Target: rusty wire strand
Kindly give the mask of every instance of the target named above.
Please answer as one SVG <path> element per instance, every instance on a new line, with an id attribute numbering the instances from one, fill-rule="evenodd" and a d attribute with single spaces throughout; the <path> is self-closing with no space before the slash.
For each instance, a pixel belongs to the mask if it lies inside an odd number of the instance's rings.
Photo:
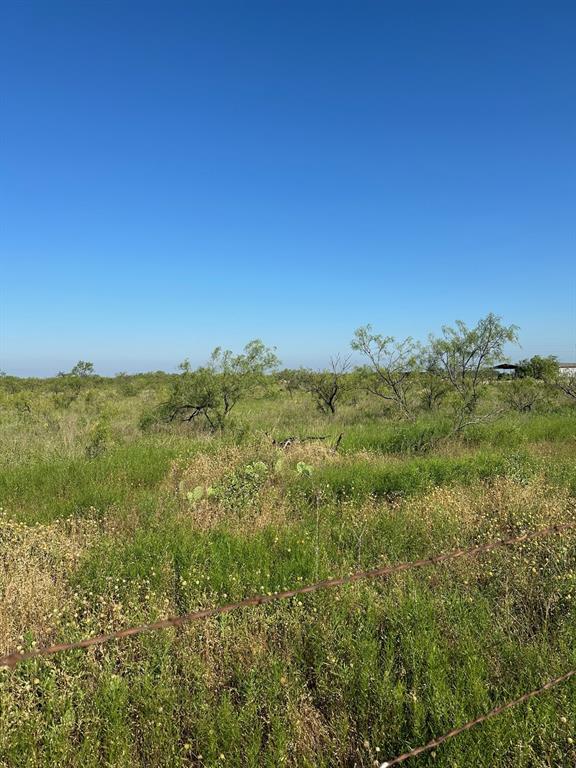
<path id="1" fill-rule="evenodd" d="M 437 564 L 465 556 L 476 556 L 500 547 L 505 547 L 539 537 L 574 529 L 576 522 L 557 524 L 513 537 L 495 540 L 466 549 L 461 548 L 427 558 L 399 563 L 369 570 L 356 572 L 347 576 L 324 580 L 290 590 L 253 596 L 236 602 L 170 617 L 163 620 L 139 625 L 69 643 L 61 643 L 25 651 L 11 653 L 0 658 L 0 667 L 14 667 L 21 662 L 42 656 L 46 656 L 75 649 L 80 649 L 98 645 L 151 631 L 180 626 L 187 623 L 228 613 L 237 609 L 261 605 L 329 588 L 346 585 L 360 580 L 387 577 L 393 574 L 429 565 Z"/>
<path id="2" fill-rule="evenodd" d="M 434 738 L 424 745 L 415 748 L 392 759 L 392 760 L 381 763 L 380 768 L 389 768 L 437 747 L 453 737 L 457 736 L 466 731 L 505 711 L 530 699 L 571 678 L 576 674 L 576 670 L 572 670 L 562 675 L 552 679 L 539 688 L 524 694 L 516 699 L 503 704 L 496 707 L 484 714 L 468 722 L 461 726 L 455 728 L 441 736 Z"/>

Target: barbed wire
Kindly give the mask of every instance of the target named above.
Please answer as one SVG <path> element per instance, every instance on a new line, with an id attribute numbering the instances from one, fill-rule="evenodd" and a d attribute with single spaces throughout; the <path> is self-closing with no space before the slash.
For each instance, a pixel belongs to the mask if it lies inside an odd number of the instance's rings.
<path id="1" fill-rule="evenodd" d="M 441 736 L 434 738 L 424 745 L 415 748 L 398 756 L 393 759 L 380 764 L 380 768 L 390 768 L 418 755 L 431 750 L 439 746 L 448 740 L 484 722 L 489 719 L 542 693 L 557 685 L 566 681 L 576 674 L 576 670 L 571 670 L 568 672 L 550 680 L 539 688 L 524 694 L 518 698 L 496 707 L 484 714 L 468 722 L 461 726 L 455 728 Z"/>
<path id="2" fill-rule="evenodd" d="M 557 524 L 505 539 L 499 539 L 469 548 L 461 548 L 429 557 L 368 570 L 355 572 L 346 576 L 318 581 L 295 589 L 253 596 L 236 602 L 170 617 L 159 621 L 137 625 L 105 634 L 98 635 L 74 642 L 56 644 L 13 653 L 0 657 L 0 666 L 12 668 L 21 662 L 42 656 L 47 656 L 67 651 L 86 648 L 152 631 L 180 626 L 184 624 L 225 614 L 238 609 L 257 606 L 321 590 L 350 584 L 360 580 L 386 577 L 409 570 L 437 564 L 467 556 L 476 556 L 498 548 L 514 545 L 528 540 L 566 531 L 576 528 L 576 521 L 571 523 Z"/>

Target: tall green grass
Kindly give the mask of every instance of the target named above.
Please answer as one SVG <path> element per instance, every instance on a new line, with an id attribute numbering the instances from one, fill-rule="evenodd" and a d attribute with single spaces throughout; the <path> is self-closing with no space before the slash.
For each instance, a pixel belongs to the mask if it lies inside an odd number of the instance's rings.
<path id="1" fill-rule="evenodd" d="M 576 413 L 571 409 L 563 413 L 543 414 L 513 414 L 489 423 L 472 425 L 461 435 L 451 435 L 452 426 L 449 420 L 441 416 L 434 419 L 425 419 L 410 423 L 378 421 L 368 421 L 362 424 L 350 426 L 345 430 L 341 445 L 343 450 L 353 452 L 364 450 L 383 453 L 415 454 L 432 451 L 436 448 L 445 447 L 447 438 L 450 444 L 477 447 L 516 449 L 540 442 L 566 443 L 576 447 Z"/>
<path id="2" fill-rule="evenodd" d="M 196 447 L 190 443 L 186 445 L 147 440 L 115 447 L 94 459 L 79 457 L 25 463 L 0 467 L 0 504 L 8 510 L 13 518 L 31 523 L 36 522 L 45 522 L 72 515 L 100 515 L 113 506 L 120 506 L 128 500 L 156 489 L 166 475 L 170 464 L 177 456 L 190 455 Z"/>
<path id="3" fill-rule="evenodd" d="M 324 487 L 331 490 L 337 498 L 351 498 L 362 499 L 369 495 L 392 498 L 420 493 L 433 487 L 445 485 L 466 484 L 479 480 L 487 480 L 516 471 L 519 463 L 525 472 L 533 473 L 535 464 L 527 457 L 522 457 L 510 464 L 510 459 L 506 455 L 499 453 L 482 453 L 477 455 L 459 458 L 443 457 L 424 457 L 392 462 L 367 462 L 352 458 L 345 463 L 325 466 L 315 472 L 309 482 L 310 491 L 316 492 Z"/>

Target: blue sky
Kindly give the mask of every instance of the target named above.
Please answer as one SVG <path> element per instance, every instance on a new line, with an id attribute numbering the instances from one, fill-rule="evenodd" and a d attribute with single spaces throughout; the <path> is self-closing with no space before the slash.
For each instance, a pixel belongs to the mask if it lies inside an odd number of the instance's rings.
<path id="1" fill-rule="evenodd" d="M 381 333 L 421 338 L 458 318 L 472 323 L 491 310 L 520 326 L 522 346 L 512 357 L 541 353 L 576 360 L 576 5 L 572 2 L 451 2 L 420 0 L 280 1 L 45 2 L 3 2 L 0 17 L 0 368 L 12 373 L 48 375 L 88 358 L 103 373 L 175 367 L 185 356 L 200 364 L 216 344 L 236 349 L 255 336 L 276 347 L 285 365 L 323 365 L 332 354 L 346 351 L 355 328 L 370 321 Z"/>

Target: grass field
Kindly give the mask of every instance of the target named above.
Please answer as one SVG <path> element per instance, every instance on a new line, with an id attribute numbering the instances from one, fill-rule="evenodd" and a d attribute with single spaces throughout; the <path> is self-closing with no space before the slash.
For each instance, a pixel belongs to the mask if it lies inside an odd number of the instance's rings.
<path id="1" fill-rule="evenodd" d="M 451 439 L 437 439 L 449 433 L 441 414 L 406 423 L 381 415 L 376 404 L 367 401 L 343 406 L 332 420 L 320 414 L 302 394 L 291 398 L 276 392 L 242 403 L 231 429 L 219 437 L 184 426 L 166 425 L 142 432 L 140 415 L 163 398 L 163 384 L 145 386 L 127 381 L 86 388 L 70 403 L 36 385 L 3 392 L 0 401 L 0 654 L 91 635 L 358 570 L 422 557 L 576 519 L 576 410 L 568 405 L 530 414 L 510 414 Z M 31 767 L 373 766 L 458 725 L 576 666 L 576 534 L 558 534 L 492 553 L 300 597 L 122 641 L 24 663 L 0 672 L 0 766 Z M 576 765 L 576 685 L 570 681 L 407 763 L 411 766 L 545 768 Z M 289 435 L 328 437 L 282 449 L 271 442 Z M 338 452 L 330 447 L 343 434 Z"/>

